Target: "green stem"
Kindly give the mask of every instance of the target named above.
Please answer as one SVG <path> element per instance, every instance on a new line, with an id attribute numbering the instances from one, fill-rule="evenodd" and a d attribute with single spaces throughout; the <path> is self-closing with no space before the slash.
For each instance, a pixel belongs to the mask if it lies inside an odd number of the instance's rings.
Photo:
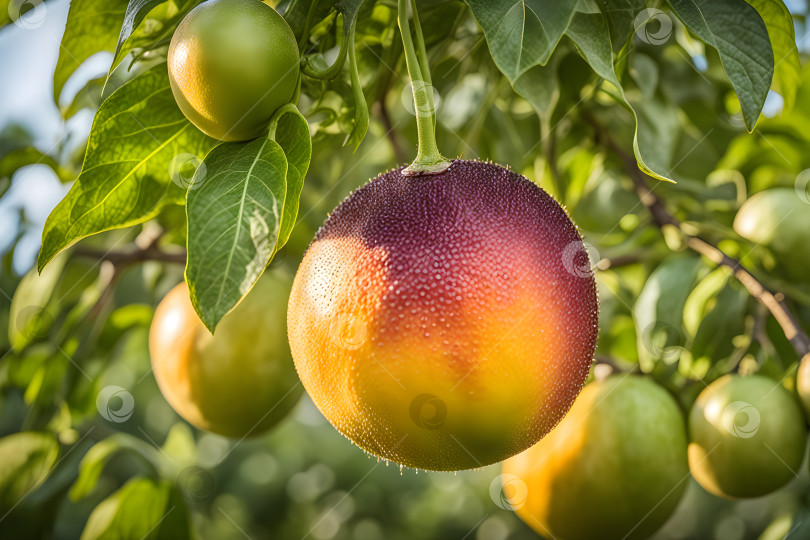
<path id="1" fill-rule="evenodd" d="M 309 38 L 310 33 L 312 25 L 319 1 L 320 0 L 311 0 L 310 8 L 309 9 L 306 20 L 304 30 L 302 33 L 299 43 L 299 50 L 302 54 L 306 52 L 305 50 L 305 46 Z"/>
<path id="2" fill-rule="evenodd" d="M 347 41 L 347 32 L 344 31 L 343 37 L 337 57 L 334 63 L 330 66 L 321 70 L 313 67 L 308 57 L 302 58 L 301 69 L 303 74 L 311 78 L 322 80 L 330 80 L 336 78 L 340 73 L 345 63 L 348 54 Z M 344 15 L 343 20 L 344 27 L 347 23 L 353 25 L 355 20 L 347 21 Z"/>
<path id="3" fill-rule="evenodd" d="M 275 111 L 269 122 L 268 129 L 268 138 L 275 140 L 275 135 L 278 123 L 281 117 L 285 114 L 294 112 L 300 114 L 295 104 L 293 103 L 287 103 Z"/>
<path id="4" fill-rule="evenodd" d="M 427 87 L 430 106 L 430 110 L 435 111 L 435 107 L 433 91 L 432 79 L 429 68 L 428 58 L 426 50 L 425 43 L 417 10 L 416 4 L 416 0 L 411 0 L 411 7 L 417 46 L 420 69 L 424 81 L 429 86 Z M 435 115 L 433 115 L 433 122 L 435 130 L 436 119 Z"/>
<path id="5" fill-rule="evenodd" d="M 402 174 L 406 175 L 429 174 L 438 174 L 450 167 L 450 161 L 441 155 L 436 144 L 435 129 L 435 110 L 432 104 L 432 87 L 429 83 L 429 73 L 425 75 L 418 59 L 411 34 L 407 10 L 409 0 L 398 0 L 398 22 L 402 37 L 407 67 L 413 90 L 418 139 L 417 156 L 408 168 L 403 170 Z M 424 41 L 418 32 L 417 37 L 420 43 L 420 49 L 424 49 Z M 427 71 L 427 61 L 425 57 L 424 62 L 424 71 Z M 416 23 L 416 11 L 414 5 L 414 17 Z"/>

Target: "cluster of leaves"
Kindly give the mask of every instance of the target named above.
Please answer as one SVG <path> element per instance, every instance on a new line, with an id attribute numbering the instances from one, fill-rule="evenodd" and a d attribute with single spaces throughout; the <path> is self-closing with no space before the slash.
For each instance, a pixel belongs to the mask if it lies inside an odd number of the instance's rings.
<path id="1" fill-rule="evenodd" d="M 78 158 L 68 151 L 46 155 L 20 139 L 0 150 L 0 195 L 6 191 L 16 170 L 35 163 L 49 166 L 72 189 L 46 222 L 38 267 L 20 280 L 12 270 L 13 248 L 4 257 L 0 286 L 15 294 L 0 316 L 11 332 L 0 340 L 2 403 L 0 457 L 0 524 L 21 537 L 45 534 L 86 537 L 190 538 L 193 523 L 217 538 L 235 508 L 250 531 L 305 536 L 367 471 L 369 462 L 331 431 L 291 422 L 265 441 L 239 445 L 233 455 L 216 462 L 203 457 L 219 439 L 191 432 L 164 404 L 149 375 L 145 338 L 155 301 L 181 278 L 181 269 L 162 259 L 141 264 L 155 244 L 186 261 L 185 275 L 201 318 L 211 327 L 244 295 L 270 261 L 293 268 L 317 226 L 341 198 L 372 175 L 414 156 L 414 131 L 394 0 L 290 1 L 278 5 L 299 41 L 304 74 L 297 109 L 284 109 L 265 137 L 243 143 L 218 143 L 199 132 L 180 112 L 169 89 L 165 55 L 174 28 L 199 0 L 72 0 L 54 76 L 54 98 L 66 120 L 83 108 L 97 109 L 90 135 Z M 602 145 L 607 133 L 651 176 L 666 180 L 653 188 L 685 226 L 747 262 L 765 284 L 785 292 L 802 324 L 810 325 L 810 284 L 758 271 L 769 254 L 737 237 L 730 226 L 737 208 L 752 193 L 777 186 L 793 186 L 798 175 L 809 167 L 810 75 L 795 47 L 794 24 L 804 24 L 778 0 L 676 0 L 654 5 L 643 0 L 559 2 L 539 0 L 417 1 L 438 97 L 438 144 L 444 152 L 505 163 L 533 179 L 564 203 L 607 269 L 597 271 L 601 302 L 598 357 L 625 368 L 651 373 L 689 405 L 701 383 L 739 366 L 781 376 L 799 360 L 773 318 L 725 271 L 686 251 L 677 232 L 661 234 L 635 195 L 624 161 Z M 447 493 L 421 478 L 392 481 L 380 469 L 358 491 L 354 524 L 414 512 L 413 521 L 391 523 L 407 537 L 462 537 L 480 518 L 447 509 Z M 294 482 L 278 475 L 261 487 L 236 479 L 240 460 L 267 462 L 268 449 L 288 474 L 324 476 L 318 462 L 347 472 L 315 495 L 290 501 Z M 130 388 L 137 404 L 132 418 L 119 424 L 104 416 L 98 398 L 110 384 Z M 87 59 L 103 50 L 113 55 L 109 73 L 89 81 L 71 100 L 61 95 L 66 82 Z M 488 503 L 488 472 L 464 475 L 461 498 L 474 507 Z M 760 113 L 771 89 L 782 97 L 781 114 L 764 119 Z M 100 267 L 91 259 L 125 246 L 132 250 Z M 195 494 L 191 477 L 215 483 L 219 493 Z M 529 535 L 506 511 L 498 517 L 518 534 Z M 31 516 L 45 512 L 35 528 L 27 529 Z M 266 500 L 261 509 L 245 500 Z"/>

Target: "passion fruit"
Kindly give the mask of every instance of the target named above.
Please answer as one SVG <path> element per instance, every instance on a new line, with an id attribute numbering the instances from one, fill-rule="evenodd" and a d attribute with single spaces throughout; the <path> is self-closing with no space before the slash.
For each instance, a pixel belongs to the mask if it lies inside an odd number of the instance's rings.
<path id="1" fill-rule="evenodd" d="M 298 49 L 294 33 L 285 20 L 269 5 L 258 0 L 208 0 L 193 8 L 180 23 L 173 35 L 167 56 L 170 86 L 179 108 L 196 127 L 211 137 L 225 141 L 239 141 L 257 137 L 265 130 L 274 112 L 293 98 L 298 74 Z"/>
<path id="2" fill-rule="evenodd" d="M 734 220 L 734 230 L 744 238 L 770 250 L 776 259 L 776 265 L 768 269 L 795 281 L 810 282 L 810 249 L 810 204 L 799 196 L 793 188 L 773 188 L 758 193 L 749 198 L 741 207 Z"/>
<path id="3" fill-rule="evenodd" d="M 149 344 L 153 373 L 163 395 L 177 413 L 197 428 L 236 438 L 259 435 L 279 423 L 293 408 L 303 392 L 295 373 L 285 336 L 285 306 L 292 282 L 284 268 L 278 267 L 265 272 L 245 298 L 220 321 L 215 334 L 211 334 L 198 317 L 190 300 L 187 286 L 183 281 L 169 292 L 158 306 L 150 329 Z"/>
<path id="4" fill-rule="evenodd" d="M 701 392 L 690 413 L 689 420 L 689 461 L 692 474 L 699 484 L 712 494 L 726 498 L 745 498 L 760 497 L 778 489 L 797 476 L 804 455 L 807 435 L 803 413 L 795 397 L 778 382 L 763 376 L 726 375 L 713 382 Z"/>
<path id="5" fill-rule="evenodd" d="M 345 436 L 371 454 L 417 469 L 458 470 L 491 464 L 523 451 L 548 433 L 567 412 L 587 378 L 597 338 L 597 294 L 588 256 L 577 229 L 559 203 L 525 177 L 491 163 L 457 160 L 439 174 L 404 174 L 400 168 L 378 176 L 345 199 L 318 232 L 303 258 L 293 284 L 288 310 L 288 332 L 294 362 L 306 390 L 325 417 Z"/>
<path id="6" fill-rule="evenodd" d="M 628 540 L 648 538 L 670 518 L 687 487 L 688 477 L 686 428 L 683 416 L 673 397 L 651 380 L 637 376 L 615 375 L 586 386 L 568 414 L 550 434 L 530 449 L 504 462 L 502 479 L 506 501 L 521 519 L 543 536 L 563 540 Z M 507 487 L 513 488 L 514 493 L 506 492 Z"/>

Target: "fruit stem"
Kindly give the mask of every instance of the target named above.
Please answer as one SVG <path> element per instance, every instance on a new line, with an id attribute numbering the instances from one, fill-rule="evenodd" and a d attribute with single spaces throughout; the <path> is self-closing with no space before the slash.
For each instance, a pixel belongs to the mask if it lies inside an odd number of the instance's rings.
<path id="1" fill-rule="evenodd" d="M 449 168 L 451 162 L 441 155 L 436 144 L 435 129 L 435 106 L 433 102 L 433 88 L 430 82 L 430 77 L 425 54 L 424 40 L 419 26 L 415 3 L 412 4 L 414 19 L 414 23 L 417 28 L 417 38 L 423 58 L 421 65 L 417 56 L 410 30 L 408 15 L 408 0 L 398 0 L 398 22 L 402 37 L 408 73 L 411 80 L 414 99 L 418 138 L 417 155 L 413 162 L 402 171 L 402 175 L 438 174 Z"/>
<path id="2" fill-rule="evenodd" d="M 430 110 L 435 111 L 435 107 L 432 83 L 432 79 L 429 67 L 427 54 L 421 26 L 417 11 L 416 0 L 410 0 L 416 40 L 417 50 L 422 79 L 427 83 L 429 88 L 428 97 L 430 101 Z M 436 118 L 434 113 L 433 118 L 434 129 L 435 131 Z"/>
<path id="3" fill-rule="evenodd" d="M 271 118 L 268 125 L 268 138 L 274 140 L 278 123 L 281 117 L 285 114 L 289 113 L 298 112 L 298 110 L 295 104 L 291 102 L 281 106 L 279 109 L 277 109 Z"/>

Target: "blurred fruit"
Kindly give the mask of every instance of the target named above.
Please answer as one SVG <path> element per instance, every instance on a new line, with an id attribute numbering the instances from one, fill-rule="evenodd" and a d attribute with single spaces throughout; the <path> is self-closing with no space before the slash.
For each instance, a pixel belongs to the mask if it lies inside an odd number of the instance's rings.
<path id="1" fill-rule="evenodd" d="M 519 517 L 543 536 L 563 540 L 611 540 L 647 538 L 665 523 L 676 507 L 688 484 L 687 445 L 684 419 L 676 402 L 666 391 L 649 379 L 625 375 L 615 375 L 585 387 L 568 414 L 544 439 L 528 450 L 504 462 L 503 478 L 519 478 L 525 485 L 525 500 L 508 500 Z"/>
<path id="2" fill-rule="evenodd" d="M 548 432 L 566 413 L 584 383 L 592 359 L 597 331 L 597 298 L 590 264 L 579 233 L 563 210 L 549 195 L 525 178 L 493 164 L 456 160 L 449 169 L 437 175 L 403 176 L 400 168 L 380 176 L 349 196 L 328 219 L 311 244 L 299 268 L 290 297 L 288 327 L 293 357 L 301 379 L 317 407 L 339 431 L 368 452 L 410 467 L 433 470 L 460 470 L 494 463 L 528 448 Z"/>
<path id="3" fill-rule="evenodd" d="M 180 23 L 172 38 L 168 54 L 169 79 L 174 97 L 183 113 L 192 123 L 209 136 L 226 141 L 246 140 L 259 136 L 276 110 L 291 100 L 297 84 L 299 55 L 295 37 L 287 22 L 271 7 L 257 0 L 208 0 L 194 8 Z"/>
<path id="4" fill-rule="evenodd" d="M 730 498 L 758 497 L 776 490 L 796 476 L 804 454 L 806 442 L 805 421 L 796 399 L 776 381 L 762 376 L 725 375 L 711 384 L 701 392 L 690 413 L 689 420 L 689 462 L 693 476 L 704 489 L 718 496 Z"/>
<path id="5" fill-rule="evenodd" d="M 191 303 L 185 283 L 178 284 L 162 301 L 158 307 L 151 327 L 149 343 L 154 374 L 163 395 L 178 414 L 196 427 L 231 437 L 253 436 L 262 433 L 279 422 L 293 407 L 302 393 L 290 356 L 285 333 L 285 308 L 291 284 L 287 273 L 281 268 L 266 271 L 243 301 L 219 323 L 214 335 L 210 334 L 198 317 Z"/>
<path id="6" fill-rule="evenodd" d="M 810 203 L 800 198 L 793 188 L 773 188 L 753 195 L 742 205 L 734 221 L 734 229 L 740 236 L 767 248 L 773 253 L 777 260 L 777 266 L 772 270 L 781 271 L 788 278 L 806 282 L 810 281 L 810 207 Z"/>
<path id="7" fill-rule="evenodd" d="M 806 415 L 806 419 L 810 420 L 810 354 L 802 358 L 799 364 L 796 377 L 796 392 L 801 402 Z"/>

